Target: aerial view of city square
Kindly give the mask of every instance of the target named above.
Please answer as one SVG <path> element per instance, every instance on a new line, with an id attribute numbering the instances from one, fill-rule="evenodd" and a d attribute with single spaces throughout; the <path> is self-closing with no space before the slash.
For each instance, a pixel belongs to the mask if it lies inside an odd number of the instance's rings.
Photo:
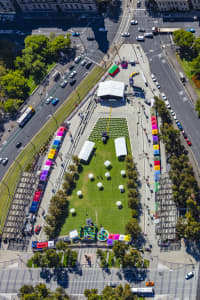
<path id="1" fill-rule="evenodd" d="M 200 0 L 0 0 L 0 300 L 142 300 L 146 299 L 165 300 L 200 300 Z"/>

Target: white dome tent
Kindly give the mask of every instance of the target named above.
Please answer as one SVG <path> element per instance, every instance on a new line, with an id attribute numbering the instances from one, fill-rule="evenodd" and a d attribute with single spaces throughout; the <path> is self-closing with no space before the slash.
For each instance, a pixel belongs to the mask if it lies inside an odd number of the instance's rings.
<path id="1" fill-rule="evenodd" d="M 122 194 L 123 191 L 124 193 L 124 185 L 119 185 L 118 188 Z"/>
<path id="2" fill-rule="evenodd" d="M 75 210 L 76 209 L 72 208 L 71 207 L 70 212 L 72 215 L 75 215 Z"/>
<path id="3" fill-rule="evenodd" d="M 94 174 L 90 173 L 89 172 L 88 178 L 91 180 L 95 179 L 94 178 Z"/>
<path id="4" fill-rule="evenodd" d="M 119 209 L 122 208 L 122 202 L 121 201 L 117 201 L 116 204 Z"/>
<path id="5" fill-rule="evenodd" d="M 82 191 L 80 190 L 78 190 L 76 194 L 77 194 L 77 196 L 81 197 L 82 195 Z"/>
<path id="6" fill-rule="evenodd" d="M 121 170 L 120 173 L 122 176 L 123 177 L 127 176 L 126 175 L 126 171 L 125 170 Z"/>
<path id="7" fill-rule="evenodd" d="M 98 188 L 101 189 L 103 188 L 103 184 L 100 182 L 98 182 L 97 185 Z"/>
<path id="8" fill-rule="evenodd" d="M 109 168 L 111 166 L 111 162 L 107 160 L 104 162 L 104 166 L 107 168 Z"/>
<path id="9" fill-rule="evenodd" d="M 105 175 L 105 176 L 108 180 L 111 176 L 110 177 L 110 172 L 106 172 Z"/>

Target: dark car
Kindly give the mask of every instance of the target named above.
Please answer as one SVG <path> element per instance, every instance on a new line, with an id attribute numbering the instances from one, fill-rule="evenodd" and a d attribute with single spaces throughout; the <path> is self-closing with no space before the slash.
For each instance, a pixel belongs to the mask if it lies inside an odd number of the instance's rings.
<path id="1" fill-rule="evenodd" d="M 92 41 L 95 40 L 95 37 L 91 36 L 88 36 L 87 39 L 88 41 Z"/>
<path id="2" fill-rule="evenodd" d="M 86 65 L 86 68 L 89 69 L 92 64 L 91 60 L 90 63 L 89 61 Z"/>
<path id="3" fill-rule="evenodd" d="M 16 147 L 16 148 L 20 148 L 22 144 L 22 142 L 17 142 Z"/>
<path id="4" fill-rule="evenodd" d="M 72 63 L 69 67 L 69 70 L 71 70 L 75 67 L 74 66 Z"/>
<path id="5" fill-rule="evenodd" d="M 70 81 L 70 85 L 74 85 L 76 81 L 76 79 L 71 79 Z"/>

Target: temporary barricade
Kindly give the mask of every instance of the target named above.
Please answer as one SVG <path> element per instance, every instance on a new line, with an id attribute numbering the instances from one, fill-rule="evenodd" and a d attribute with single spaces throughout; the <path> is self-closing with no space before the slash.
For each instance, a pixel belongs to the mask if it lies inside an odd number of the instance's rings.
<path id="1" fill-rule="evenodd" d="M 159 165 L 160 167 L 160 161 L 158 160 L 156 161 L 154 161 L 154 166 L 155 166 Z"/>
<path id="2" fill-rule="evenodd" d="M 158 129 L 154 129 L 153 131 L 152 129 L 152 135 L 157 135 L 158 133 Z"/>
<path id="3" fill-rule="evenodd" d="M 153 150 L 159 150 L 159 145 L 157 144 L 158 145 L 153 145 Z"/>
<path id="4" fill-rule="evenodd" d="M 160 166 L 158 165 L 159 166 L 154 166 L 154 170 L 156 171 L 160 170 Z"/>

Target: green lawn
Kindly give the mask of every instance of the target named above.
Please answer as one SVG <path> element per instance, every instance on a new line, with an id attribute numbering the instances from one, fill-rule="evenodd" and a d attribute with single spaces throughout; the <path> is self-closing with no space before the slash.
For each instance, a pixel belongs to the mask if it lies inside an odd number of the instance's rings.
<path id="1" fill-rule="evenodd" d="M 74 90 L 71 94 L 66 100 L 59 108 L 57 112 L 54 115 L 57 120 L 58 125 L 62 124 L 65 119 L 69 116 L 74 109 L 76 104 L 82 101 L 83 99 L 99 80 L 103 76 L 105 69 L 96 66 L 84 79 L 79 85 L 76 89 L 80 96 L 80 98 L 77 98 L 77 94 Z M 41 129 L 38 133 L 32 140 L 32 144 L 34 144 L 37 151 L 39 151 L 46 142 L 50 136 L 54 133 L 57 127 L 55 121 L 52 117 Z M 21 169 L 17 163 L 13 162 L 9 169 L 4 177 L 4 182 L 8 185 L 11 196 L 13 196 L 16 188 L 17 183 L 21 175 Z M 0 186 L 0 193 L 1 197 L 0 206 L 0 230 L 1 232 L 6 216 L 7 212 L 9 208 L 11 199 L 8 194 L 8 190 L 6 186 L 1 183 Z M 17 161 L 20 163 L 22 170 L 25 170 L 28 164 L 33 161 L 35 155 L 35 151 L 32 145 L 29 143 L 17 157 Z"/>
<path id="2" fill-rule="evenodd" d="M 90 218 L 99 226 L 101 225 L 110 232 L 123 234 L 128 220 L 131 216 L 131 211 L 128 207 L 126 183 L 127 179 L 121 177 L 120 171 L 125 168 L 125 161 L 119 161 L 115 154 L 114 139 L 109 139 L 107 144 L 104 144 L 100 141 L 96 141 L 95 145 L 96 151 L 92 157 L 89 165 L 83 165 L 83 170 L 78 181 L 75 189 L 69 198 L 70 204 L 70 208 L 75 208 L 76 212 L 76 216 L 72 217 L 70 214 L 61 230 L 61 235 L 66 235 L 71 229 L 78 229 L 81 225 L 85 224 L 86 219 Z M 107 180 L 104 175 L 107 170 L 104 165 L 105 160 L 111 160 L 112 168 L 110 171 L 111 179 Z M 104 189 L 101 192 L 97 186 L 97 182 L 103 182 Z M 125 187 L 125 193 L 120 193 L 118 187 L 122 183 Z M 123 209 L 119 210 L 116 205 L 116 201 L 121 201 L 123 205 Z M 93 182 L 88 179 L 88 174 L 93 172 L 95 179 Z M 79 198 L 76 194 L 77 190 L 81 190 L 83 194 L 83 198 Z M 127 142 L 128 150 L 130 154 L 130 144 L 128 139 Z"/>
<path id="3" fill-rule="evenodd" d="M 192 79 L 193 74 L 192 73 L 192 66 L 191 61 L 188 61 L 184 59 L 181 59 L 179 55 L 178 54 L 176 55 L 177 59 L 182 67 L 190 82 L 199 98 L 200 98 L 200 89 L 196 87 L 196 86 Z"/>

